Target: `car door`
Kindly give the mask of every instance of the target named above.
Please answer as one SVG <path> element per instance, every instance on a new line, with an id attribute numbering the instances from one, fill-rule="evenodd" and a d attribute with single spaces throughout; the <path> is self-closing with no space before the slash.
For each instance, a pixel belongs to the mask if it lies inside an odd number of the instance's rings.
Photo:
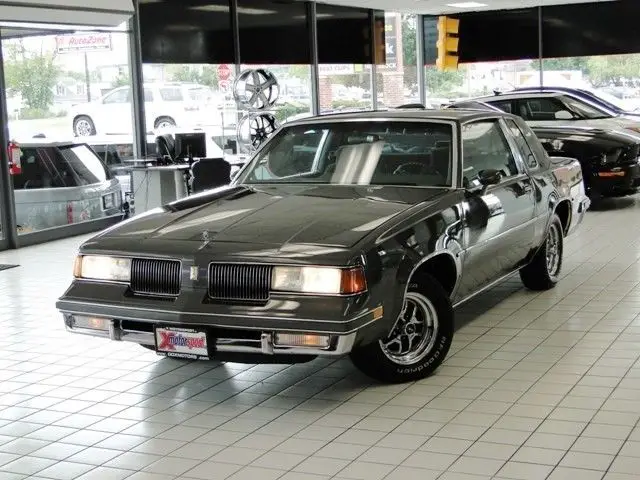
<path id="1" fill-rule="evenodd" d="M 94 120 L 98 131 L 109 134 L 130 134 L 132 130 L 131 92 L 130 87 L 120 87 L 104 96 L 97 116 Z"/>
<path id="2" fill-rule="evenodd" d="M 466 199 L 463 203 L 463 216 L 464 267 L 457 299 L 469 296 L 479 289 L 501 278 L 519 267 L 532 246 L 534 230 L 534 202 L 532 182 L 525 170 L 521 156 L 517 151 L 514 140 L 502 119 L 494 118 L 466 123 L 462 128 L 463 168 L 463 183 L 468 192 Z M 499 184 L 481 186 L 480 173 L 484 170 L 496 170 L 500 172 Z"/>

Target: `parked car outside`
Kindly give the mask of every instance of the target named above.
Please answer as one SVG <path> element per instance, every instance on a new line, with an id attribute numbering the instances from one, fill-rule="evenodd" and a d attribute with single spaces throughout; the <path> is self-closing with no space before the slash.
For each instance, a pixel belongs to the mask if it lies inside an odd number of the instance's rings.
<path id="1" fill-rule="evenodd" d="M 445 359 L 454 335 L 454 308 L 518 271 L 524 284 L 535 291 L 552 288 L 561 277 L 564 237 L 578 227 L 588 206 L 579 163 L 572 159 L 549 157 L 529 127 L 520 119 L 502 112 L 398 110 L 323 116 L 286 123 L 261 147 L 231 185 L 180 200 L 110 228 L 82 245 L 74 267 L 74 280 L 57 303 L 68 331 L 139 343 L 163 355 L 182 358 L 285 363 L 349 354 L 355 365 L 370 376 L 386 382 L 416 381 L 432 373 Z"/>
<path id="2" fill-rule="evenodd" d="M 212 121 L 211 110 L 217 108 L 219 104 L 214 92 L 207 86 L 193 83 L 147 83 L 144 87 L 146 126 L 147 132 L 169 128 L 177 126 L 182 127 L 201 125 L 208 121 Z M 74 135 L 79 137 L 100 134 L 130 134 L 133 130 L 132 120 L 131 89 L 128 85 L 114 89 L 93 102 L 74 105 L 68 113 Z"/>
<path id="3" fill-rule="evenodd" d="M 34 140 L 19 144 L 21 172 L 12 176 L 15 199 L 17 222 L 20 233 L 25 233 L 84 222 L 110 220 L 117 221 L 123 217 L 122 206 L 121 187 L 118 181 L 95 153 L 88 145 L 69 142 L 38 142 Z"/>

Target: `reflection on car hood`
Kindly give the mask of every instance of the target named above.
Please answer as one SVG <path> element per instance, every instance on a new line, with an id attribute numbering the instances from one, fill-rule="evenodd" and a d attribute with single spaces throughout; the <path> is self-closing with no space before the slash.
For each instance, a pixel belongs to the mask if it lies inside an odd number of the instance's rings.
<path id="1" fill-rule="evenodd" d="M 165 207 L 165 212 L 135 218 L 106 233 L 109 237 L 128 237 L 140 241 L 147 239 L 174 241 L 201 241 L 205 238 L 214 242 L 248 243 L 281 246 L 288 244 L 308 244 L 344 247 L 351 247 L 366 235 L 398 215 L 426 202 L 434 202 L 451 190 L 402 187 L 337 186 L 305 186 L 279 185 L 254 187 L 229 187 L 179 201 Z"/>

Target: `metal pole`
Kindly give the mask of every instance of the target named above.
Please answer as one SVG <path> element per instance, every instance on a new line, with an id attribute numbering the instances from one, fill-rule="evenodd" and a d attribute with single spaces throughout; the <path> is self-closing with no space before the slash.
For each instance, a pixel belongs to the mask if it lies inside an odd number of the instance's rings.
<path id="1" fill-rule="evenodd" d="M 542 36 L 543 26 L 543 16 L 542 7 L 538 7 L 538 45 L 539 67 L 539 77 L 540 87 L 544 86 L 543 85 L 544 74 L 543 67 L 543 40 Z"/>
<path id="2" fill-rule="evenodd" d="M 91 87 L 90 75 L 88 59 L 88 55 L 86 51 L 84 53 L 84 58 L 85 76 L 86 86 L 87 102 L 91 102 L 91 96 L 90 85 Z"/>
<path id="3" fill-rule="evenodd" d="M 233 38 L 233 48 L 235 64 L 235 72 L 236 78 L 241 72 L 241 58 L 240 37 L 240 33 L 237 0 L 230 0 L 229 2 L 230 8 L 231 26 Z"/>
<path id="4" fill-rule="evenodd" d="M 377 66 L 377 60 L 376 56 L 377 50 L 376 25 L 375 10 L 369 10 L 370 28 L 371 56 L 371 79 L 370 83 L 371 87 L 372 109 L 377 111 L 378 107 L 378 89 Z"/>
<path id="5" fill-rule="evenodd" d="M 422 105 L 426 105 L 426 94 L 425 55 L 424 19 L 424 15 L 417 15 L 416 22 L 416 56 L 417 78 L 419 101 Z"/>
<path id="6" fill-rule="evenodd" d="M 307 4 L 307 17 L 310 39 L 310 64 L 311 98 L 311 111 L 312 115 L 319 115 L 321 110 L 320 101 L 319 68 L 318 43 L 317 26 L 317 10 L 315 1 L 309 1 Z"/>
<path id="7" fill-rule="evenodd" d="M 8 248 L 13 249 L 18 248 L 17 222 L 16 218 L 14 193 L 12 179 L 9 170 L 9 158 L 8 151 L 9 135 L 4 68 L 4 61 L 0 38 L 0 122 L 2 126 L 0 129 L 0 223 Z"/>
<path id="8" fill-rule="evenodd" d="M 145 111 L 144 96 L 142 56 L 141 47 L 141 39 L 139 15 L 139 0 L 133 0 L 134 13 L 129 22 L 129 34 L 128 38 L 129 46 L 129 64 L 132 107 L 133 121 L 133 137 L 134 156 L 137 158 L 146 158 L 148 154 L 147 147 L 147 137 Z"/>

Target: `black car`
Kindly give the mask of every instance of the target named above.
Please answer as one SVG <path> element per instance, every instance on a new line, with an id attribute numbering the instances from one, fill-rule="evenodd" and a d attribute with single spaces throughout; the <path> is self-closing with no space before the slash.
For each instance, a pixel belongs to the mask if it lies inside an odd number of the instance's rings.
<path id="1" fill-rule="evenodd" d="M 256 362 L 297 362 L 320 356 L 334 357 L 349 354 L 359 369 L 382 381 L 399 382 L 417 380 L 433 372 L 445 359 L 454 335 L 454 307 L 517 272 L 526 286 L 536 291 L 554 287 L 561 271 L 564 237 L 579 225 L 588 206 L 578 161 L 549 157 L 529 127 L 517 117 L 502 112 L 397 110 L 324 116 L 291 122 L 282 127 L 260 148 L 231 185 L 180 200 L 110 228 L 82 245 L 74 267 L 74 281 L 57 303 L 68 331 L 140 343 L 166 356 Z"/>
<path id="2" fill-rule="evenodd" d="M 593 201 L 603 197 L 619 197 L 636 193 L 640 185 L 640 137 L 624 131 L 608 130 L 593 128 L 567 127 L 533 127 L 533 130 L 550 156 L 567 156 L 578 159 L 581 164 L 587 194 Z"/>

